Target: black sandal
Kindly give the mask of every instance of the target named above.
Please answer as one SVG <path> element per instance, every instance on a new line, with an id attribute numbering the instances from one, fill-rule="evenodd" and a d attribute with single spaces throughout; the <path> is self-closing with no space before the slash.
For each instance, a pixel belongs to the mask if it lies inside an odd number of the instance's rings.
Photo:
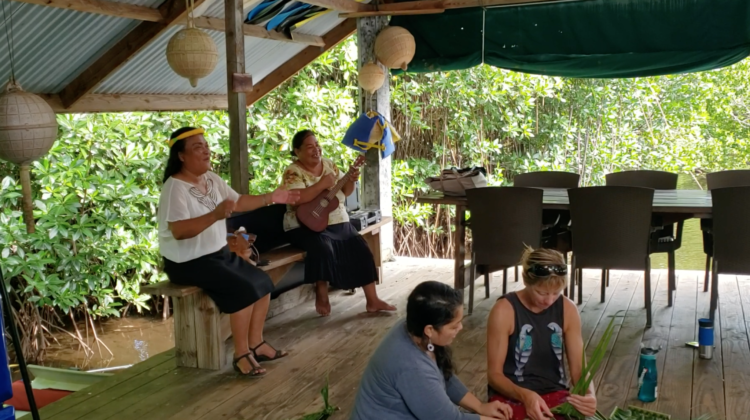
<path id="1" fill-rule="evenodd" d="M 254 379 L 258 379 L 264 377 L 267 373 L 263 368 L 259 366 L 255 366 L 249 356 L 254 355 L 254 351 L 243 355 L 234 359 L 232 364 L 235 371 L 237 371 L 240 375 L 247 376 Z M 238 362 L 243 359 L 247 359 L 250 364 L 252 368 L 249 372 L 245 373 L 241 369 L 238 365 Z"/>
<path id="2" fill-rule="evenodd" d="M 251 353 L 252 353 L 257 362 L 268 362 L 280 359 L 287 356 L 289 354 L 276 349 L 264 340 L 257 346 L 251 349 Z M 256 352 L 259 348 L 263 346 L 264 344 L 269 346 L 272 349 L 276 351 L 274 357 L 269 357 L 265 355 L 258 355 Z"/>

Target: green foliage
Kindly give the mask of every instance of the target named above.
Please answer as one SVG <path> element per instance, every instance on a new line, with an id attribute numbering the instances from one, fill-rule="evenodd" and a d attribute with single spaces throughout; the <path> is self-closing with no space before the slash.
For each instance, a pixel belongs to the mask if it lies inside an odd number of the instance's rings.
<path id="1" fill-rule="evenodd" d="M 485 165 L 491 185 L 508 185 L 518 173 L 541 170 L 560 170 L 581 173 L 583 185 L 600 184 L 606 172 L 638 168 L 695 173 L 748 166 L 750 150 L 750 103 L 746 97 L 750 76 L 750 61 L 719 71 L 653 78 L 612 80 L 579 80 L 521 74 L 484 66 L 465 71 L 392 77 L 392 121 L 403 138 L 392 161 L 394 217 L 396 221 L 396 252 L 402 255 L 445 257 L 451 255 L 452 208 L 414 204 L 413 193 L 426 190 L 423 180 L 447 166 Z M 115 315 L 127 308 L 147 309 L 147 297 L 139 294 L 139 284 L 162 280 L 155 216 L 167 148 L 164 142 L 170 131 L 185 125 L 205 127 L 211 148 L 214 171 L 229 180 L 228 118 L 226 112 L 190 112 L 182 113 L 138 113 L 59 116 L 60 136 L 49 155 L 33 164 L 32 175 L 37 233 L 26 234 L 22 221 L 18 168 L 0 161 L 0 251 L 3 272 L 21 301 L 65 313 L 75 308 L 95 317 Z M 298 129 L 314 129 L 327 155 L 343 168 L 355 155 L 339 143 L 357 113 L 356 44 L 352 38 L 326 54 L 250 108 L 248 118 L 250 191 L 257 194 L 276 188 L 290 159 L 290 139 Z"/>

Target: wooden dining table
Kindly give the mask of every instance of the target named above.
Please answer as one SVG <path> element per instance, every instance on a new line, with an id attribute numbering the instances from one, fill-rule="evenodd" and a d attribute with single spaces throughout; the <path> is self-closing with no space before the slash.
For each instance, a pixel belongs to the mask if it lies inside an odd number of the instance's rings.
<path id="1" fill-rule="evenodd" d="M 653 213 L 662 215 L 675 221 L 693 218 L 710 218 L 712 213 L 712 202 L 710 192 L 705 190 L 655 190 L 653 204 Z M 465 284 L 466 262 L 465 264 L 466 250 L 465 220 L 468 203 L 466 196 L 447 196 L 440 192 L 432 192 L 425 194 L 416 195 L 416 203 L 452 205 L 456 207 L 455 216 L 454 249 L 454 287 L 459 290 L 463 290 Z M 569 210 L 569 202 L 567 189 L 551 188 L 543 188 L 543 209 Z"/>

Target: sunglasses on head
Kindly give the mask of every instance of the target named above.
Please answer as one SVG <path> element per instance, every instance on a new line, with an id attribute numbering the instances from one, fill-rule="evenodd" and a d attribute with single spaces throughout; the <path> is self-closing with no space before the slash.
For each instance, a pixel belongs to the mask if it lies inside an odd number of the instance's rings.
<path id="1" fill-rule="evenodd" d="M 527 272 L 537 277 L 548 277 L 552 275 L 561 276 L 567 275 L 567 265 L 543 265 L 533 264 L 528 268 Z"/>

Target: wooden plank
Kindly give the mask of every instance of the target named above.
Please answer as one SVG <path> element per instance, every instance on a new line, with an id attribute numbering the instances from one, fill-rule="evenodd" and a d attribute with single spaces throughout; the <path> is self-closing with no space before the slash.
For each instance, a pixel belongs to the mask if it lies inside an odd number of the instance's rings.
<path id="1" fill-rule="evenodd" d="M 343 13 L 339 14 L 339 18 L 360 18 L 364 17 L 387 16 L 421 15 L 436 14 L 444 13 L 445 9 L 430 8 L 430 9 L 411 10 L 395 11 L 373 11 L 357 12 Z"/>
<path id="2" fill-rule="evenodd" d="M 142 285 L 140 288 L 140 293 L 160 296 L 183 297 L 202 292 L 200 288 L 196 286 L 187 286 L 174 284 L 167 280 L 156 283 L 147 285 Z"/>
<path id="3" fill-rule="evenodd" d="M 20 2 L 69 10 L 117 17 L 142 21 L 157 22 L 163 20 L 163 16 L 158 9 L 142 6 L 112 1 L 94 0 L 12 0 Z"/>
<path id="4" fill-rule="evenodd" d="M 724 385 L 722 327 L 720 320 L 723 303 L 718 310 L 714 329 L 715 337 L 715 348 L 712 361 L 700 359 L 696 350 L 684 346 L 687 341 L 697 341 L 698 333 L 698 324 L 697 319 L 706 317 L 709 313 L 710 299 L 710 293 L 703 293 L 701 288 L 697 291 L 697 299 L 696 306 L 688 306 L 678 316 L 679 305 L 675 309 L 674 319 L 680 322 L 681 317 L 688 318 L 691 322 L 683 327 L 686 331 L 679 335 L 680 339 L 673 342 L 675 346 L 681 345 L 681 353 L 685 353 L 683 365 L 676 365 L 674 369 L 688 370 L 687 363 L 692 360 L 693 364 L 692 379 L 693 383 L 692 404 L 692 413 L 685 412 L 684 406 L 683 391 L 681 387 L 675 387 L 674 391 L 669 390 L 673 396 L 672 404 L 666 405 L 668 409 L 674 410 L 677 414 L 684 413 L 684 418 L 691 418 L 706 414 L 710 414 L 713 418 L 724 419 L 726 410 L 724 392 Z M 671 375 L 665 378 L 665 382 L 680 384 L 691 380 L 691 376 L 688 372 L 681 375 Z M 672 347 L 666 364 L 674 363 Z M 675 329 L 679 324 L 675 324 L 670 335 L 670 344 Z M 661 402 L 658 411 L 663 411 Z M 701 273 L 697 278 L 703 278 Z M 676 417 L 673 413 L 673 418 L 683 418 Z"/>
<path id="5" fill-rule="evenodd" d="M 320 382 L 334 362 L 339 363 L 338 359 L 326 361 L 331 354 L 343 354 L 346 350 L 344 343 L 356 335 L 361 335 L 360 328 L 365 335 L 372 334 L 379 322 L 391 320 L 394 316 L 356 314 L 364 310 L 363 296 L 358 294 L 356 299 L 345 298 L 346 305 L 341 305 L 332 297 L 333 311 L 331 316 L 322 318 L 315 315 L 313 306 L 289 311 L 269 321 L 266 326 L 265 337 L 276 346 L 290 352 L 289 358 L 283 363 L 266 365 L 271 374 L 251 390 L 246 384 L 227 385 L 210 391 L 201 402 L 178 412 L 173 418 L 187 420 L 220 418 L 218 409 L 229 418 L 238 418 L 236 412 L 248 406 L 247 401 L 255 401 L 281 393 L 285 399 L 296 394 L 298 389 L 312 386 L 319 389 Z M 429 269 L 419 271 L 399 265 L 395 272 L 389 269 L 390 276 L 398 275 L 400 281 L 379 289 L 379 294 L 385 301 L 400 296 L 403 300 L 417 281 L 432 273 Z M 266 413 L 266 409 L 253 404 L 249 405 L 256 408 L 255 414 Z M 444 263 L 440 272 L 444 277 L 448 272 Z M 399 304 L 402 317 L 404 307 Z"/>
<path id="6" fill-rule="evenodd" d="M 251 94 L 247 94 L 247 106 L 252 105 L 278 86 L 293 76 L 303 68 L 313 61 L 323 53 L 329 50 L 352 34 L 356 28 L 356 20 L 352 19 L 347 19 L 323 36 L 325 44 L 323 47 L 311 46 L 306 48 L 260 81 L 256 83 Z"/>
<path id="7" fill-rule="evenodd" d="M 743 306 L 736 276 L 722 275 L 719 282 L 721 305 L 720 318 L 721 328 L 722 358 L 724 377 L 724 383 L 726 414 L 725 420 L 746 420 L 750 411 L 750 345 Z"/>
<path id="8" fill-rule="evenodd" d="M 607 305 L 587 347 L 587 358 L 590 358 L 592 352 L 603 336 L 604 331 L 607 327 L 610 321 L 614 318 L 614 328 L 613 335 L 604 357 L 602 365 L 606 366 L 613 354 L 615 343 L 621 331 L 624 322 L 623 311 L 627 310 L 633 297 L 634 293 L 638 294 L 643 293 L 643 288 L 639 287 L 639 280 L 642 275 L 638 272 L 625 271 L 618 283 L 617 287 L 607 299 Z M 604 376 L 605 368 L 600 368 L 594 379 L 595 389 L 599 390 L 603 387 L 602 380 Z"/>
<path id="9" fill-rule="evenodd" d="M 63 106 L 69 108 L 76 104 L 81 98 L 95 89 L 105 79 L 119 69 L 136 54 L 169 28 L 172 23 L 184 20 L 186 16 L 185 2 L 178 0 L 169 0 L 158 9 L 164 18 L 161 22 L 142 22 L 134 29 L 114 45 L 87 68 L 82 71 L 76 78 L 63 88 L 59 95 Z M 205 0 L 195 0 L 194 6 L 198 7 Z"/>
<path id="10" fill-rule="evenodd" d="M 227 95 L 185 95 L 151 94 L 146 95 L 130 94 L 89 94 L 83 97 L 73 105 L 67 108 L 63 105 L 59 95 L 41 95 L 57 114 L 72 113 L 125 112 L 209 110 L 222 110 L 227 109 Z"/>
<path id="11" fill-rule="evenodd" d="M 667 306 L 667 290 L 664 286 L 667 281 L 667 274 L 663 272 L 658 275 L 657 282 L 658 285 L 654 294 L 654 298 L 652 311 L 653 319 L 652 327 L 644 331 L 643 338 L 643 343 L 647 346 L 654 348 L 662 348 L 657 357 L 658 386 L 662 389 L 667 386 L 664 382 L 664 368 L 668 347 L 674 305 L 671 307 Z M 641 402 L 638 398 L 639 387 L 638 385 L 639 373 L 636 366 L 631 379 L 630 390 L 625 406 L 633 405 L 638 407 L 647 408 L 646 403 Z M 695 288 L 696 284 L 691 281 L 692 277 L 688 274 L 684 272 L 677 272 L 677 278 L 678 290 L 685 290 L 687 294 L 694 293 L 689 288 Z"/>
<path id="12" fill-rule="evenodd" d="M 192 295 L 187 297 L 173 298 L 174 329 L 176 357 L 178 366 L 189 367 L 198 367 L 197 359 L 196 340 L 196 330 L 194 308 L 196 304 L 196 297 L 199 295 Z"/>
<path id="13" fill-rule="evenodd" d="M 134 377 L 127 381 L 122 382 L 115 386 L 109 387 L 105 392 L 100 392 L 84 401 L 77 402 L 68 409 L 61 412 L 56 415 L 48 417 L 45 411 L 47 407 L 43 408 L 41 414 L 44 419 L 51 418 L 55 420 L 68 420 L 94 418 L 90 414 L 98 410 L 103 411 L 109 410 L 111 404 L 119 398 L 130 393 L 138 392 L 152 382 L 164 377 L 172 375 L 177 369 L 174 359 L 170 359 Z M 84 393 L 88 393 L 88 389 L 95 390 L 101 385 L 106 386 L 102 381 L 86 389 L 73 394 Z M 71 397 L 65 397 L 63 401 Z"/>
<path id="14" fill-rule="evenodd" d="M 391 223 L 392 223 L 392 217 L 388 216 L 383 216 L 380 222 L 377 223 L 369 226 L 359 232 L 361 236 L 362 235 L 365 235 L 374 232 L 375 230 L 379 230 L 382 227 Z"/>
<path id="15" fill-rule="evenodd" d="M 246 36 L 255 38 L 272 40 L 290 43 L 295 43 L 316 46 L 325 46 L 324 38 L 320 36 L 292 32 L 291 37 L 282 32 L 266 30 L 263 26 L 257 25 L 243 24 L 242 29 L 242 33 Z M 224 32 L 226 31 L 226 25 L 224 19 L 205 17 L 196 17 L 194 21 L 195 26 L 202 29 Z"/>
<path id="16" fill-rule="evenodd" d="M 240 194 L 249 194 L 248 152 L 247 133 L 247 114 L 245 92 L 235 92 L 229 89 L 228 96 L 230 163 L 230 175 L 232 188 Z M 225 33 L 227 85 L 232 86 L 233 78 L 235 73 L 245 73 L 245 49 L 243 31 L 244 14 L 242 0 L 224 0 L 226 29 Z"/>
<path id="17" fill-rule="evenodd" d="M 261 254 L 260 258 L 269 260 L 270 261 L 269 265 L 258 267 L 262 270 L 268 272 L 279 267 L 291 264 L 295 262 L 304 261 L 305 252 L 297 248 L 289 246 L 275 249 Z"/>
<path id="18" fill-rule="evenodd" d="M 311 5 L 318 6 L 331 10 L 347 12 L 360 12 L 374 10 L 374 6 L 353 0 L 303 0 L 303 2 Z"/>
<path id="19" fill-rule="evenodd" d="M 225 348 L 224 344 L 225 340 L 222 339 L 220 310 L 206 293 L 201 293 L 195 296 L 195 307 L 194 307 L 197 362 L 197 368 L 204 369 L 218 370 L 225 367 L 227 363 Z"/>
<path id="20" fill-rule="evenodd" d="M 641 273 L 638 280 L 638 284 L 625 314 L 625 318 L 615 339 L 611 354 L 602 370 L 604 371 L 597 394 L 598 409 L 604 413 L 611 413 L 615 407 L 625 407 L 631 387 L 631 380 L 638 368 L 640 351 L 646 324 L 646 313 L 643 289 L 646 281 Z M 658 281 L 661 276 L 652 276 L 652 297 L 659 286 Z M 660 287 L 666 290 L 666 279 Z"/>
<path id="21" fill-rule="evenodd" d="M 697 287 L 694 277 L 681 276 L 679 286 L 675 293 L 671 326 L 669 331 L 667 347 L 663 350 L 665 361 L 660 373 L 661 379 L 658 398 L 655 403 L 643 404 L 645 408 L 668 413 L 675 418 L 690 418 L 690 398 L 692 394 L 690 390 L 693 379 L 693 373 L 692 369 L 694 352 L 691 348 L 686 347 L 685 343 L 694 339 L 696 323 L 696 301 Z M 670 384 L 680 384 L 680 386 L 670 386 Z"/>
<path id="22" fill-rule="evenodd" d="M 173 349 L 154 356 L 125 370 L 111 377 L 105 379 L 89 387 L 74 393 L 64 398 L 42 408 L 40 411 L 41 416 L 45 419 L 51 418 L 72 408 L 78 407 L 87 404 L 91 404 L 91 400 L 103 394 L 112 390 L 121 390 L 127 388 L 137 388 L 143 383 L 145 378 L 146 382 L 161 370 L 166 368 L 166 372 L 170 371 L 176 368 L 175 357 L 175 353 Z M 27 415 L 27 420 L 31 420 L 31 416 Z M 147 379 L 146 374 L 150 375 Z"/>

